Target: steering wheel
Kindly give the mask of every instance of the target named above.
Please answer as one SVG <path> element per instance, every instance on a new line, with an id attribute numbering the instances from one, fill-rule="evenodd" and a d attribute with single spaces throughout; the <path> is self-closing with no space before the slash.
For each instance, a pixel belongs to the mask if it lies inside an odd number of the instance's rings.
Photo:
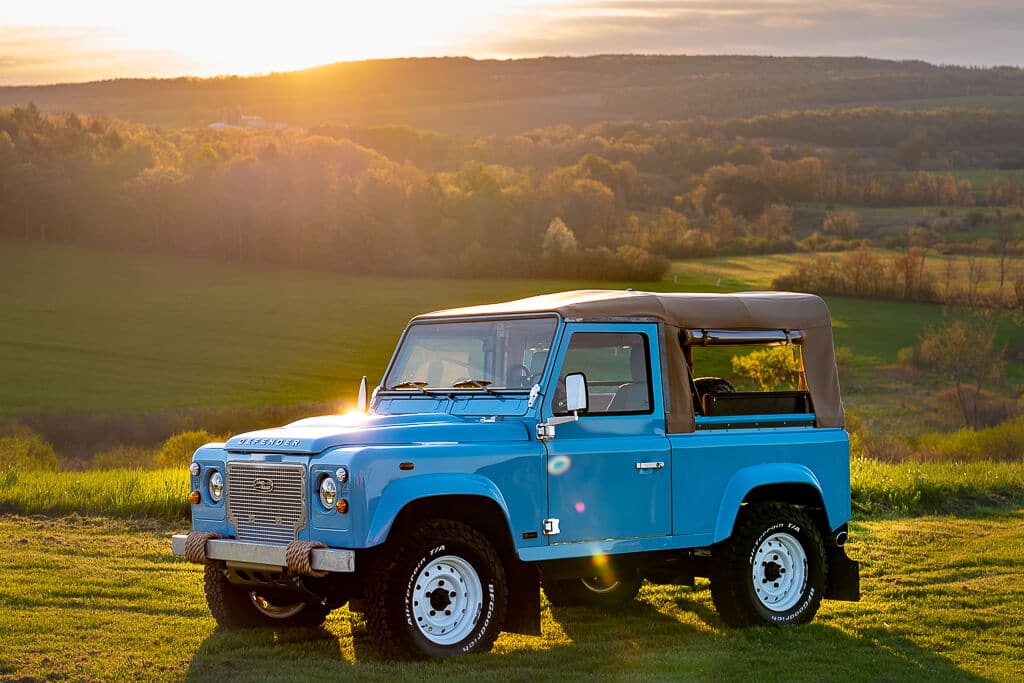
<path id="1" fill-rule="evenodd" d="M 528 388 L 532 386 L 534 382 L 534 377 L 530 370 L 527 366 L 521 364 L 519 365 L 515 365 L 510 368 L 510 382 L 518 381 L 521 388 Z M 518 374 L 518 378 L 514 375 Z"/>

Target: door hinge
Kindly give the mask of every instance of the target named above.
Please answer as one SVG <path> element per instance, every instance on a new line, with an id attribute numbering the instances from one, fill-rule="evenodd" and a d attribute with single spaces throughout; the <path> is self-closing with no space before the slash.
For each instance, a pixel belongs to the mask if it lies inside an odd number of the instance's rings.
<path id="1" fill-rule="evenodd" d="M 544 441 L 554 438 L 555 434 L 555 426 L 541 423 L 537 425 L 537 440 Z"/>
<path id="2" fill-rule="evenodd" d="M 557 518 L 548 518 L 543 521 L 543 534 L 550 536 L 560 534 L 559 522 L 561 521 Z"/>

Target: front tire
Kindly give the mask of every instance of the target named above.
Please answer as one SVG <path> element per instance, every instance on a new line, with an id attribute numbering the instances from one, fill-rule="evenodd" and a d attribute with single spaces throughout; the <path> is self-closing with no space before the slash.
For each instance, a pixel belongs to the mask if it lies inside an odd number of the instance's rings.
<path id="1" fill-rule="evenodd" d="M 742 508 L 733 536 L 713 551 L 711 591 L 714 604 L 724 622 L 732 627 L 810 623 L 818 610 L 824 592 L 827 570 L 824 546 L 819 530 L 807 513 L 789 506 L 773 503 L 751 504 Z"/>
<path id="2" fill-rule="evenodd" d="M 208 561 L 204 567 L 204 587 L 208 605 L 218 624 L 225 628 L 316 628 L 323 624 L 329 610 L 321 604 L 303 600 L 301 596 L 292 595 L 285 591 L 267 591 L 257 587 L 231 583 L 221 563 Z"/>
<path id="3" fill-rule="evenodd" d="M 507 609 L 508 591 L 504 568 L 494 548 L 485 536 L 472 527 L 456 521 L 436 519 L 423 522 L 403 533 L 380 561 L 367 585 L 367 615 L 368 627 L 382 656 L 394 659 L 440 658 L 490 650 L 504 623 Z"/>
<path id="4" fill-rule="evenodd" d="M 556 607 L 577 606 L 587 606 L 607 608 L 618 607 L 633 600 L 636 596 L 643 581 L 642 577 L 630 575 L 560 580 L 545 580 L 542 585 L 550 603 Z"/>

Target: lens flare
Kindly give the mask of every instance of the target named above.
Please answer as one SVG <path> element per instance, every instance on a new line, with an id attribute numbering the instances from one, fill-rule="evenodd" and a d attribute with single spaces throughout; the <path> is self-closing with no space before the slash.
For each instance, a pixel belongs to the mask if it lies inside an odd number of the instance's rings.
<path id="1" fill-rule="evenodd" d="M 549 460 L 548 465 L 548 470 L 549 474 L 556 476 L 563 474 L 571 468 L 571 459 L 565 455 L 556 455 Z"/>
<path id="2" fill-rule="evenodd" d="M 586 509 L 586 504 L 581 501 L 576 503 L 575 504 L 575 509 L 577 513 L 584 513 Z"/>

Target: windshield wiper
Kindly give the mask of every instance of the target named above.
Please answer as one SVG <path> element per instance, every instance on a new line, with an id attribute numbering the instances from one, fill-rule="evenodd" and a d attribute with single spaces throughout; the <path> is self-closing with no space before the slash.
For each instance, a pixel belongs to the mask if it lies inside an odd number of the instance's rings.
<path id="1" fill-rule="evenodd" d="M 472 379 L 464 379 L 453 384 L 451 388 L 458 389 L 470 389 L 474 388 L 483 389 L 489 394 L 493 394 L 495 392 L 488 386 L 493 383 L 491 381 Z"/>
<path id="2" fill-rule="evenodd" d="M 418 390 L 424 394 L 432 395 L 426 388 L 429 384 L 424 381 L 402 381 L 388 388 L 390 390 L 413 389 Z"/>

